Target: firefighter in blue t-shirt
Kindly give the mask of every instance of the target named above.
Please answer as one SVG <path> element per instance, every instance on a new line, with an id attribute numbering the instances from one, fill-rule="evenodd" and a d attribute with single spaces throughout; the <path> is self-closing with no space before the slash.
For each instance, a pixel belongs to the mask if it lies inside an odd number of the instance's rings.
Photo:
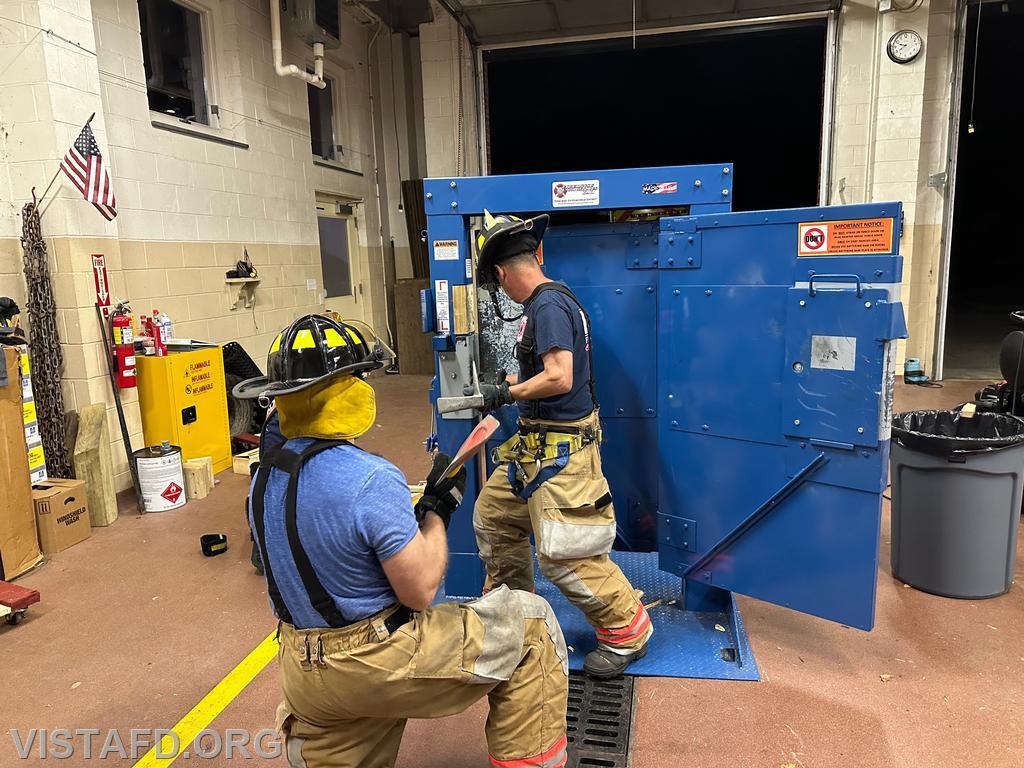
<path id="1" fill-rule="evenodd" d="M 284 732 L 288 764 L 296 768 L 386 768 L 394 765 L 407 719 L 441 717 L 461 712 L 486 695 L 491 709 L 485 727 L 491 764 L 498 767 L 541 766 L 560 768 L 566 764 L 567 654 L 562 634 L 550 606 L 538 595 L 501 588 L 474 602 L 432 604 L 447 564 L 446 529 L 461 500 L 466 472 L 446 473 L 450 458 L 438 453 L 421 498 L 414 505 L 403 473 L 387 460 L 364 451 L 352 442 L 373 426 L 376 416 L 374 390 L 363 377 L 386 363 L 386 348 L 369 332 L 318 314 L 295 320 L 277 336 L 268 355 L 267 376 L 238 383 L 234 395 L 275 400 L 280 438 L 269 440 L 252 483 L 248 520 L 264 566 L 270 604 L 279 621 L 279 661 L 284 700 L 278 709 L 277 725 Z"/>
<path id="2" fill-rule="evenodd" d="M 520 371 L 515 380 L 502 374 L 498 383 L 481 385 L 487 412 L 515 402 L 519 410 L 519 432 L 498 450 L 499 465 L 489 478 L 475 505 L 474 522 L 479 551 L 487 569 L 485 589 L 504 584 L 513 589 L 533 590 L 534 574 L 529 537 L 534 534 L 540 569 L 585 616 L 597 632 L 598 648 L 587 655 L 584 669 L 591 676 L 605 678 L 620 675 L 631 662 L 644 656 L 653 628 L 639 593 L 609 556 L 617 532 L 610 489 L 601 468 L 599 415 L 593 376 L 589 317 L 566 285 L 546 279 L 536 255 L 549 216 L 541 215 L 525 221 L 513 216 L 493 216 L 485 210 L 485 229 L 478 239 L 478 284 L 495 295 L 498 286 L 523 307 L 515 352 Z"/>

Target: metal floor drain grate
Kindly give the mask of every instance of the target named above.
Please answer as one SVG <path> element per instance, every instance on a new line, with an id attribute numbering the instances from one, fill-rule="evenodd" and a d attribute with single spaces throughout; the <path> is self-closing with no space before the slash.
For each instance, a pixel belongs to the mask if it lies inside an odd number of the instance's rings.
<path id="1" fill-rule="evenodd" d="M 634 678 L 629 676 L 607 681 L 592 680 L 579 672 L 571 672 L 569 678 L 568 710 L 567 715 L 568 762 L 566 768 L 626 768 L 629 750 L 633 700 Z"/>

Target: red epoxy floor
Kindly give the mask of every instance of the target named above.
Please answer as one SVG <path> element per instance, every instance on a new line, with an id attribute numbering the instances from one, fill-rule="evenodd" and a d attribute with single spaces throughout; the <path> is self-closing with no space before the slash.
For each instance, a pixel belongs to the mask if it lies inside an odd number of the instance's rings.
<path id="1" fill-rule="evenodd" d="M 639 683 L 633 744 L 634 768 L 746 766 L 769 768 L 835 766 L 923 768 L 955 766 L 990 768 L 1024 766 L 1024 593 L 1018 583 L 1003 597 L 985 601 L 950 601 L 903 587 L 889 576 L 888 509 L 885 505 L 876 630 L 866 634 L 745 598 L 741 605 L 763 678 L 760 684 L 642 678 Z M 0 721 L 4 729 L 55 728 L 170 728 L 273 629 L 264 582 L 248 565 L 248 534 L 242 514 L 246 479 L 224 472 L 212 496 L 176 512 L 142 517 L 126 510 L 112 527 L 96 530 L 90 540 L 57 556 L 18 583 L 41 590 L 43 600 L 18 627 L 0 626 L 4 696 L 0 697 Z M 363 441 L 367 448 L 393 459 L 411 479 L 424 477 L 430 463 L 419 442 L 429 427 L 425 377 L 377 377 L 379 423 Z M 399 763 L 400 768 L 464 768 L 487 765 L 482 729 L 487 707 L 479 705 L 457 718 L 410 722 Z M 211 727 L 259 729 L 271 726 L 279 695 L 273 663 L 213 723 Z M 946 406 L 970 398 L 976 384 L 953 382 L 941 389 L 897 388 L 897 409 Z M 230 553 L 208 560 L 199 553 L 198 535 L 216 530 L 229 534 Z M 0 765 L 39 764 L 37 757 L 17 762 L 10 735 L 0 733 Z M 177 761 L 176 766 L 228 764 L 222 759 Z M 67 766 L 91 764 L 79 758 L 62 761 Z"/>

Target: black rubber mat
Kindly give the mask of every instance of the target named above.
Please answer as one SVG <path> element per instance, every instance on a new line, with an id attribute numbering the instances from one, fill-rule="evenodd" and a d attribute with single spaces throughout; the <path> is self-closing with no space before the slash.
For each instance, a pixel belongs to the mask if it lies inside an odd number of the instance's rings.
<path id="1" fill-rule="evenodd" d="M 626 768 L 629 755 L 634 683 L 635 678 L 628 676 L 606 681 L 593 680 L 578 672 L 570 672 L 567 720 L 567 737 L 569 744 L 567 768 Z"/>

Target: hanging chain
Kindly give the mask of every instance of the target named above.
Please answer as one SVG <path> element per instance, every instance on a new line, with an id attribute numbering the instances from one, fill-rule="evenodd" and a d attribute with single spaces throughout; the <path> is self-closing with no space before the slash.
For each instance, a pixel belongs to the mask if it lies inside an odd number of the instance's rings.
<path id="1" fill-rule="evenodd" d="M 33 394 L 36 404 L 39 427 L 49 476 L 60 478 L 73 478 L 66 441 L 63 394 L 61 387 L 61 374 L 64 361 L 56 324 L 56 306 L 49 269 L 46 245 L 41 232 L 41 223 L 37 203 L 25 204 L 22 211 L 23 227 L 22 244 L 27 294 L 27 307 L 30 324 L 29 343 Z"/>

